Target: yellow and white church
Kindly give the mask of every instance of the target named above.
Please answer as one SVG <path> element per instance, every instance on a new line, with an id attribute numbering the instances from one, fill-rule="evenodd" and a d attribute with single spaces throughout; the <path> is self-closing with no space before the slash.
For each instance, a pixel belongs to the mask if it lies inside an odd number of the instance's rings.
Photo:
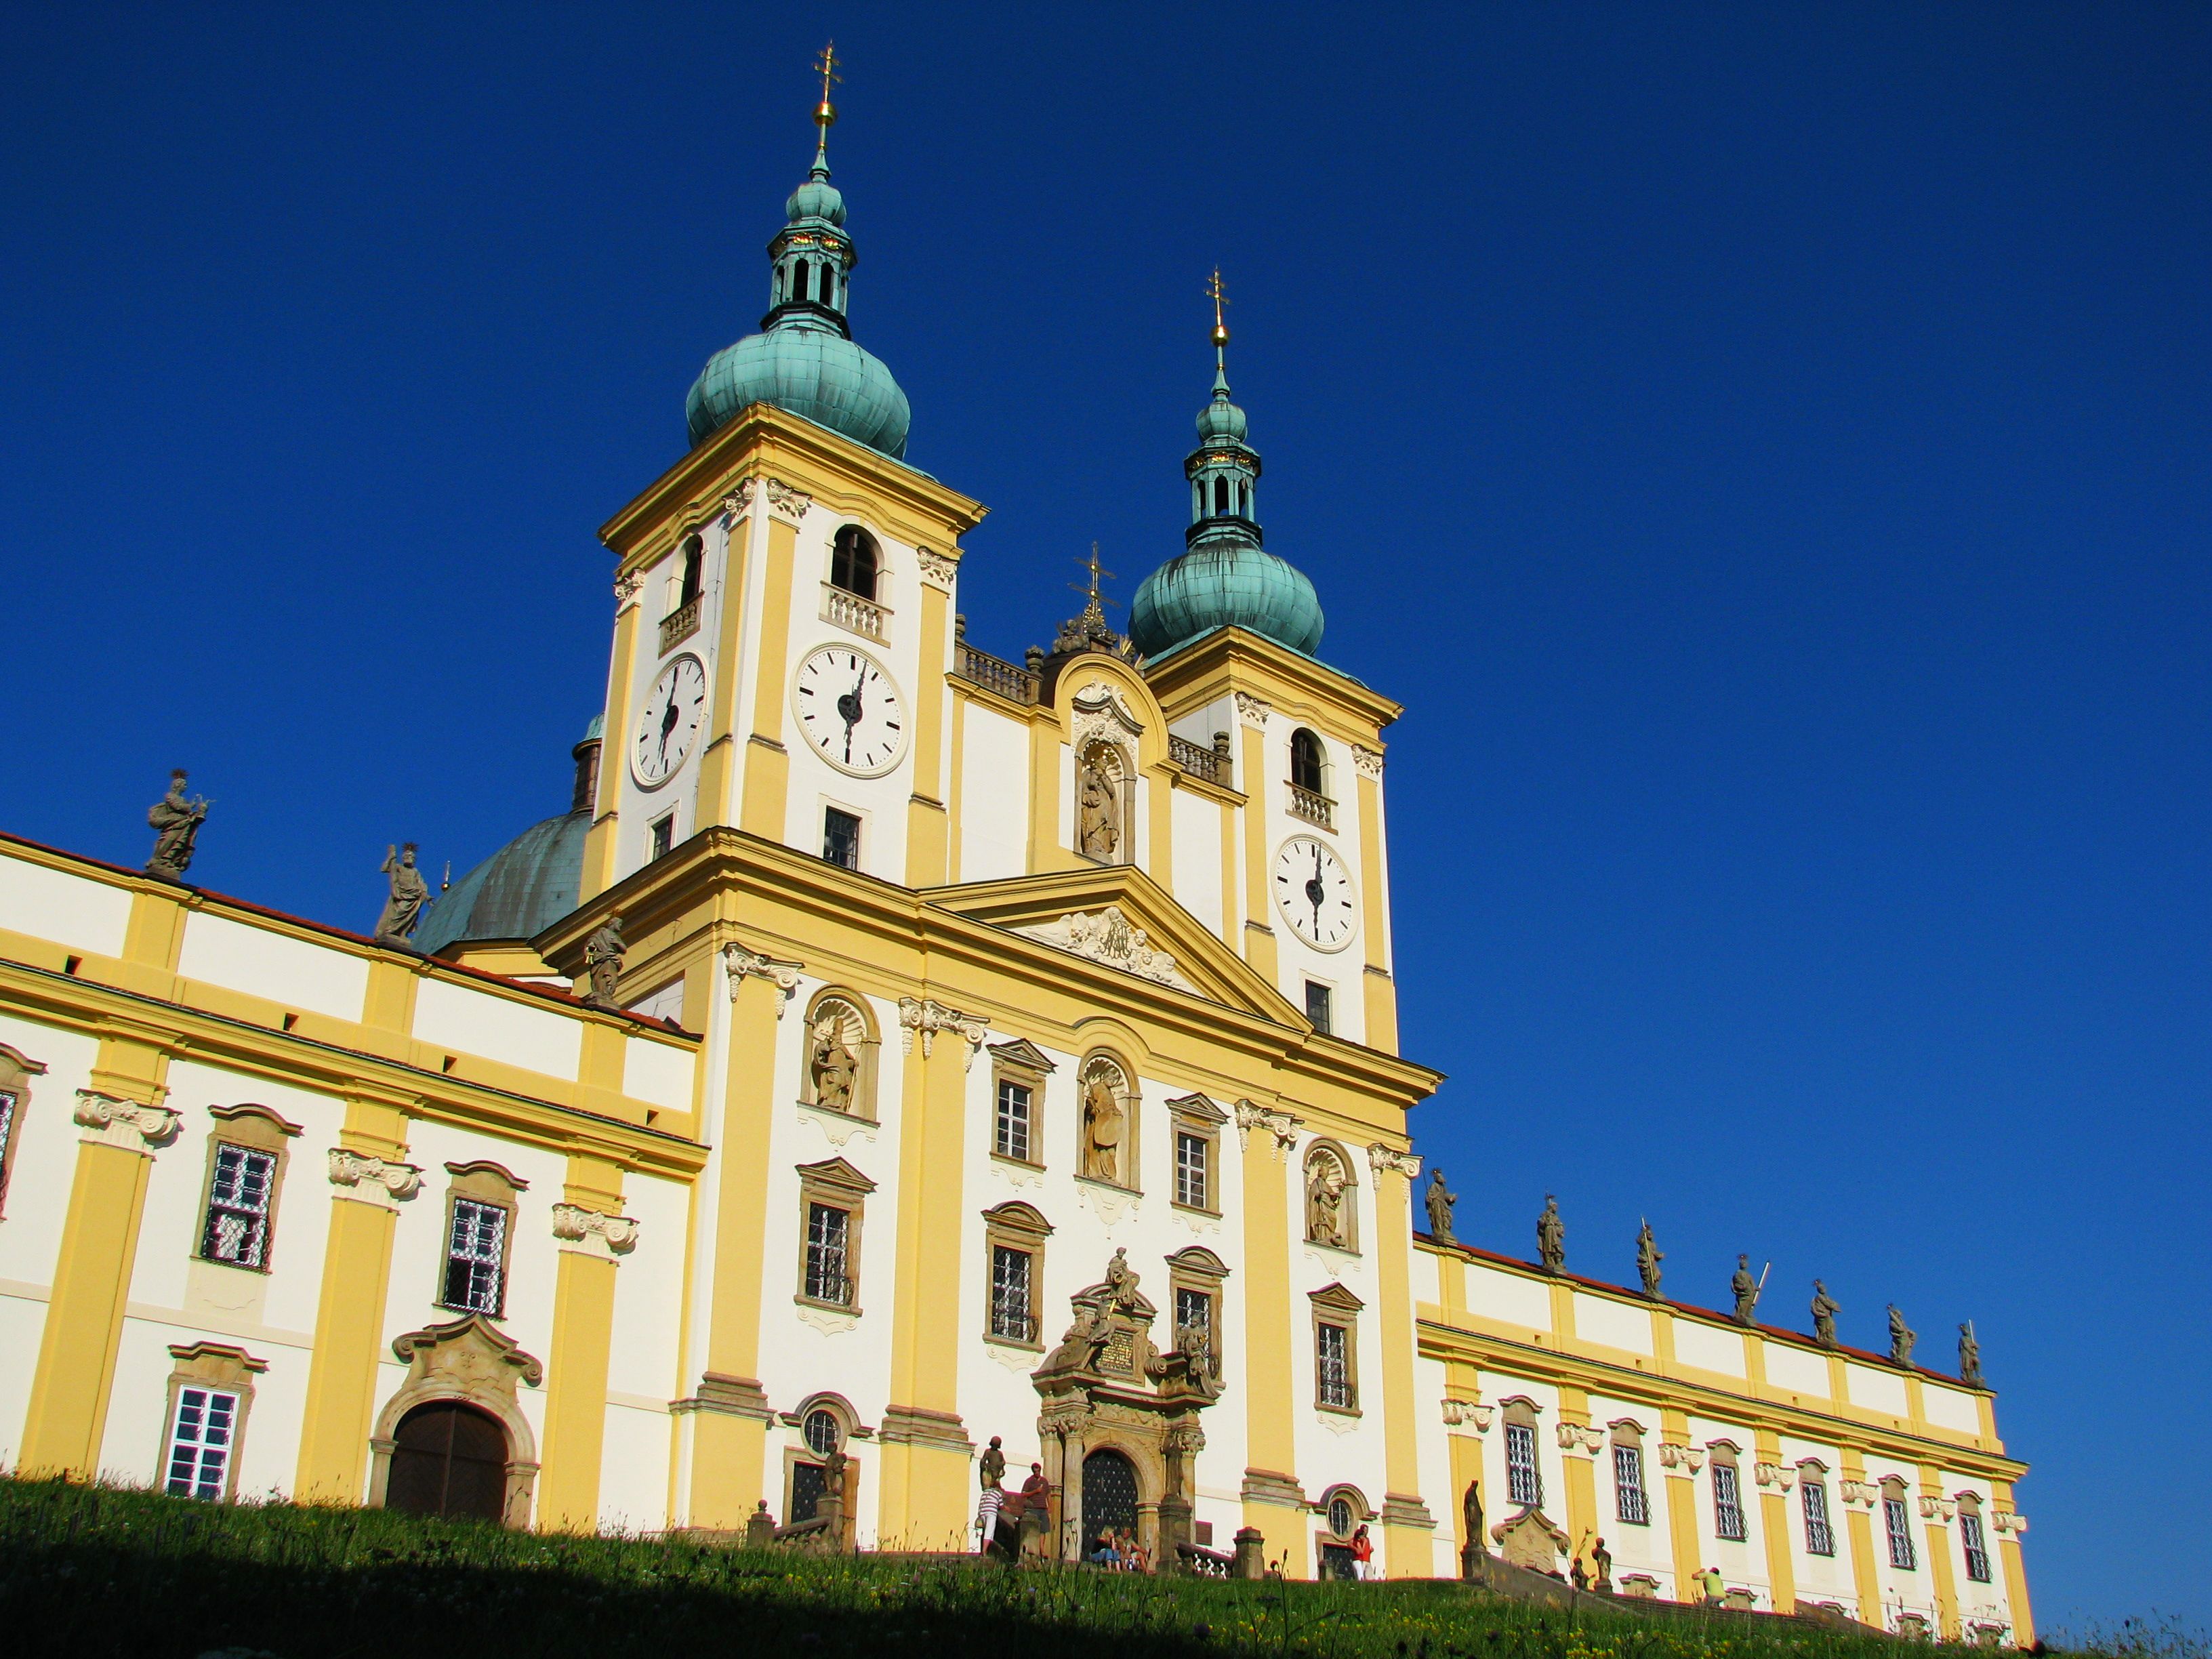
<path id="1" fill-rule="evenodd" d="M 1540 1571 L 1607 1555 L 1620 1593 L 1695 1600 L 1711 1568 L 1734 1604 L 2006 1644 L 2033 1641 L 2014 1483 L 1987 1388 L 1934 1370 L 1459 1244 L 1419 1200 L 1410 1116 L 1441 1079 L 1397 1051 L 1383 734 L 1400 706 L 1321 660 L 1313 586 L 1261 544 L 1258 457 L 1221 365 L 1188 461 L 1188 547 L 1143 584 L 1122 637 L 1092 605 L 1018 663 L 969 646 L 957 615 L 963 538 L 985 507 L 904 463 L 908 402 L 846 322 L 854 247 L 823 146 L 770 245 L 771 300 L 761 331 L 712 358 L 689 398 L 690 451 L 605 526 L 616 596 L 604 714 L 578 750 L 573 810 L 524 832 L 433 906 L 410 949 L 21 840 L 0 836 L 0 1462 L 25 1474 L 117 1478 L 194 1497 L 404 1506 L 542 1528 L 726 1533 L 830 1516 L 853 1548 L 973 1549 L 980 1451 L 999 1437 L 1014 1486 L 1036 1462 L 1055 1489 L 1043 1550 L 1073 1559 L 1104 1527 L 1128 1526 L 1166 1564 L 1253 1528 L 1293 1577 L 1329 1571 L 1364 1524 L 1389 1577 L 1457 1576 L 1468 1543 Z"/>

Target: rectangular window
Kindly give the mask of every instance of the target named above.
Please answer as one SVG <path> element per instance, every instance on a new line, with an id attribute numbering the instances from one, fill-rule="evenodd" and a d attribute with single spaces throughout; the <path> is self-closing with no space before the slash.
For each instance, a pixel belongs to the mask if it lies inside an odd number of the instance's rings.
<path id="1" fill-rule="evenodd" d="M 1356 1389 L 1351 1375 L 1349 1337 L 1346 1327 L 1324 1322 L 1316 1325 L 1316 1358 L 1319 1401 L 1322 1406 L 1344 1410 L 1356 1409 Z"/>
<path id="2" fill-rule="evenodd" d="M 1543 1501 L 1540 1476 L 1537 1464 L 1535 1435 L 1532 1425 L 1509 1422 L 1505 1426 L 1505 1443 L 1508 1478 L 1508 1494 L 1510 1501 L 1523 1506 L 1540 1506 Z"/>
<path id="3" fill-rule="evenodd" d="M 504 1207 L 466 1199 L 454 1199 L 443 1305 L 499 1318 L 502 1310 L 504 1286 L 504 1244 L 509 1214 Z"/>
<path id="4" fill-rule="evenodd" d="M 1811 1554 L 1832 1557 L 1835 1552 L 1825 1485 L 1820 1480 L 1802 1479 L 1800 1488 L 1807 1552 Z"/>
<path id="5" fill-rule="evenodd" d="M 651 823 L 649 829 L 649 859 L 657 860 L 670 853 L 672 848 L 674 830 L 674 813 L 670 814 Z"/>
<path id="6" fill-rule="evenodd" d="M 0 1200 L 4 1200 L 9 1164 L 9 1154 L 11 1149 L 19 1097 L 14 1091 L 0 1091 Z"/>
<path id="7" fill-rule="evenodd" d="M 998 1156 L 1024 1162 L 1030 1161 L 1032 1092 L 1029 1086 L 1002 1078 L 997 1088 L 994 1149 Z"/>
<path id="8" fill-rule="evenodd" d="M 861 821 L 858 816 L 834 807 L 825 808 L 823 857 L 827 862 L 855 871 L 859 870 Z"/>
<path id="9" fill-rule="evenodd" d="M 1967 1577 L 1973 1582 L 1985 1583 L 1990 1583 L 1990 1569 L 1980 1516 L 1977 1514 L 1962 1510 L 1959 1518 Z"/>
<path id="10" fill-rule="evenodd" d="M 1902 1498 L 1885 1495 L 1884 1510 L 1890 1564 L 1899 1570 L 1911 1571 L 1917 1569 L 1917 1554 L 1910 1530 L 1910 1520 L 1905 1503 Z"/>
<path id="11" fill-rule="evenodd" d="M 1740 1498 L 1737 1469 L 1731 1464 L 1715 1462 L 1711 1469 L 1716 1534 L 1721 1539 L 1741 1541 L 1746 1538 L 1745 1522 Z"/>
<path id="12" fill-rule="evenodd" d="M 224 1495 L 240 1402 L 239 1395 L 213 1389 L 188 1386 L 179 1389 L 169 1439 L 166 1486 L 168 1494 L 214 1500 Z"/>
<path id="13" fill-rule="evenodd" d="M 1650 1522 L 1648 1499 L 1644 1484 L 1640 1447 L 1617 1444 L 1613 1448 L 1613 1465 L 1616 1484 L 1618 1519 L 1626 1524 L 1648 1525 Z"/>
<path id="14" fill-rule="evenodd" d="M 276 1164 L 273 1153 L 221 1142 L 216 1146 L 201 1252 L 206 1260 L 252 1267 L 263 1267 L 266 1256 L 268 1218 Z"/>
<path id="15" fill-rule="evenodd" d="M 1204 1136 L 1185 1131 L 1176 1132 L 1176 1202 L 1184 1206 L 1200 1209 L 1209 1208 L 1207 1141 Z"/>
<path id="16" fill-rule="evenodd" d="M 1212 1296 L 1206 1291 L 1185 1285 L 1176 1287 L 1175 1293 L 1175 1319 L 1177 1331 L 1188 1326 L 1207 1333 L 1209 1351 L 1212 1346 Z"/>
<path id="17" fill-rule="evenodd" d="M 1027 1342 L 1036 1341 L 1036 1324 L 1031 1310 L 1031 1291 L 1034 1259 L 1030 1252 L 1001 1245 L 993 1247 L 990 1334 L 1014 1341 Z"/>
<path id="18" fill-rule="evenodd" d="M 1309 980 L 1305 984 L 1305 1001 L 1307 1018 L 1319 1033 L 1327 1034 L 1331 1031 L 1331 990 L 1329 987 Z"/>
<path id="19" fill-rule="evenodd" d="M 848 1267 L 849 1211 L 821 1203 L 809 1203 L 804 1294 L 811 1300 L 849 1307 L 854 1298 Z"/>

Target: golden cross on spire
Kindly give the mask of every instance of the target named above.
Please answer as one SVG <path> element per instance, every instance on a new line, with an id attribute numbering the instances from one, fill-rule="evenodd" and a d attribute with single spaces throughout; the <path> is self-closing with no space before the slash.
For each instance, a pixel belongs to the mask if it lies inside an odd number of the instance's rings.
<path id="1" fill-rule="evenodd" d="M 1221 280 L 1220 271 L 1217 265 L 1212 273 L 1206 291 L 1214 302 L 1216 319 L 1212 338 L 1218 350 L 1225 346 L 1230 337 L 1224 319 L 1224 310 L 1228 302 Z"/>
<path id="2" fill-rule="evenodd" d="M 842 83 L 842 77 L 834 73 L 842 62 L 835 58 L 833 40 L 828 43 L 818 56 L 814 66 L 822 77 L 822 98 L 814 116 L 817 125 L 823 130 L 823 139 L 826 143 L 826 130 L 837 118 L 831 100 L 832 84 Z"/>

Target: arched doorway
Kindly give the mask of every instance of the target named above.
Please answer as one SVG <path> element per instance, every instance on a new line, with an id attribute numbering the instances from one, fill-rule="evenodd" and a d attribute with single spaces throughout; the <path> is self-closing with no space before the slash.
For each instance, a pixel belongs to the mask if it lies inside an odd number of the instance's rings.
<path id="1" fill-rule="evenodd" d="M 386 1507 L 453 1518 L 477 1518 L 498 1522 L 504 1519 L 508 1452 L 507 1437 L 500 1425 L 487 1413 L 453 1401 L 437 1401 L 414 1408 L 398 1425 L 385 1498 Z"/>
<path id="2" fill-rule="evenodd" d="M 1089 1452 L 1082 1467 L 1083 1553 L 1086 1557 L 1096 1548 L 1096 1540 L 1110 1528 L 1136 1529 L 1138 1490 L 1136 1469 L 1129 1458 L 1117 1450 L 1102 1449 Z"/>

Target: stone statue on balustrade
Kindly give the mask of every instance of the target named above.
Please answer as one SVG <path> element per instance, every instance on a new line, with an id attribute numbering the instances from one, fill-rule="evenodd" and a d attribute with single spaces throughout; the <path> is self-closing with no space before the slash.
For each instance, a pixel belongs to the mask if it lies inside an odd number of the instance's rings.
<path id="1" fill-rule="evenodd" d="M 1656 1247 L 1655 1237 L 1647 1218 L 1642 1223 L 1637 1242 L 1637 1263 L 1643 1292 L 1646 1297 L 1656 1300 L 1661 1297 L 1662 1265 L 1665 1255 Z"/>
<path id="2" fill-rule="evenodd" d="M 590 989 L 582 1000 L 590 1006 L 612 1012 L 620 1008 L 617 994 L 624 947 L 619 914 L 611 914 L 586 940 L 584 954 Z"/>
<path id="3" fill-rule="evenodd" d="M 1556 1273 L 1563 1271 L 1565 1263 L 1565 1227 L 1558 1209 L 1555 1195 L 1548 1193 L 1536 1229 L 1540 1264 L 1547 1272 Z"/>
<path id="4" fill-rule="evenodd" d="M 389 878 L 388 896 L 372 936 L 374 943 L 391 948 L 412 950 L 410 939 L 432 898 L 428 884 L 417 865 L 417 843 L 407 842 L 403 848 L 387 845 L 387 855 L 379 872 Z"/>
<path id="5" fill-rule="evenodd" d="M 1984 1386 L 1978 1346 L 1972 1322 L 1968 1321 L 1959 1327 L 1958 1361 L 1960 1379 L 1969 1386 L 1978 1388 Z"/>
<path id="6" fill-rule="evenodd" d="M 1817 1279 L 1814 1281 L 1814 1295 L 1811 1305 L 1811 1314 L 1815 1340 L 1822 1347 L 1832 1348 L 1837 1347 L 1836 1321 L 1841 1307 L 1829 1294 L 1822 1280 Z"/>
<path id="7" fill-rule="evenodd" d="M 1737 1268 L 1731 1279 L 1731 1289 L 1734 1299 L 1733 1318 L 1740 1324 L 1750 1326 L 1755 1323 L 1755 1309 L 1760 1292 L 1759 1282 L 1748 1271 L 1747 1254 L 1740 1253 Z"/>
<path id="8" fill-rule="evenodd" d="M 173 770 L 167 796 L 148 811 L 149 825 L 157 832 L 156 846 L 145 868 L 147 875 L 179 884 L 195 854 L 197 836 L 212 803 L 201 797 L 187 798 L 185 792 L 188 774 L 182 769 Z"/>
<path id="9" fill-rule="evenodd" d="M 1902 1367 L 1910 1367 L 1917 1334 L 1906 1323 L 1902 1313 L 1893 1304 L 1888 1307 L 1891 1363 Z"/>
<path id="10" fill-rule="evenodd" d="M 1430 1184 L 1425 1195 L 1431 1238 L 1436 1242 L 1447 1244 L 1455 1243 L 1453 1229 L 1453 1212 L 1457 1196 L 1447 1188 L 1443 1172 L 1440 1167 L 1432 1167 Z"/>

